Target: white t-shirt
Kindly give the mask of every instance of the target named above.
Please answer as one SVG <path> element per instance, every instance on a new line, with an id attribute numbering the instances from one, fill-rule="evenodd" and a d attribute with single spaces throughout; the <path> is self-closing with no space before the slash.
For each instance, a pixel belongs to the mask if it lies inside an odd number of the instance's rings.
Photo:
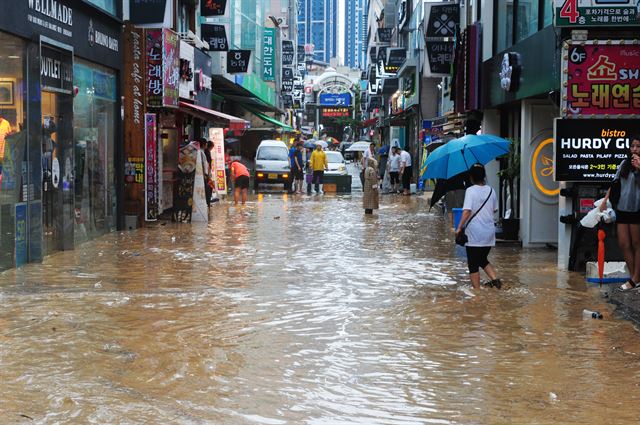
<path id="1" fill-rule="evenodd" d="M 400 154 L 400 158 L 401 162 L 405 163 L 405 167 L 409 167 L 412 166 L 411 156 L 408 151 L 402 150 Z"/>
<path id="2" fill-rule="evenodd" d="M 392 154 L 389 158 L 389 171 L 392 172 L 399 172 L 400 168 L 400 155 Z"/>
<path id="3" fill-rule="evenodd" d="M 366 168 L 368 165 L 368 159 L 373 157 L 371 151 L 369 147 L 363 154 L 363 158 L 362 163 L 363 169 L 367 169 Z"/>
<path id="4" fill-rule="evenodd" d="M 463 207 L 463 210 L 471 210 L 471 216 L 480 208 L 491 192 L 491 196 L 482 209 L 471 221 L 466 228 L 465 232 L 468 238 L 467 246 L 485 247 L 495 245 L 495 234 L 494 213 L 498 208 L 498 203 L 496 194 L 491 187 L 487 185 L 482 186 L 474 185 L 466 189 Z"/>

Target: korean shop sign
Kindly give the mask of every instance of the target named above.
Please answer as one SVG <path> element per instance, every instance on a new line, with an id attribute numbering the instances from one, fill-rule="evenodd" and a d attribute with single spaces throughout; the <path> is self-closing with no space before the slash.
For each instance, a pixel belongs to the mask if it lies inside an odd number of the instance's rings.
<path id="1" fill-rule="evenodd" d="M 246 73 L 248 70 L 251 54 L 251 50 L 229 50 L 227 54 L 227 73 Z"/>
<path id="2" fill-rule="evenodd" d="M 627 157 L 631 135 L 640 132 L 640 120 L 628 119 L 556 119 L 554 127 L 555 163 L 555 181 L 570 181 L 591 182 L 610 181 L 615 175 L 618 165 Z"/>
<path id="3" fill-rule="evenodd" d="M 589 41 L 582 44 L 564 43 L 562 58 L 563 77 L 562 87 L 563 91 L 561 109 L 564 116 L 640 116 L 640 46 L 620 41 L 610 44 L 598 43 Z"/>
<path id="4" fill-rule="evenodd" d="M 263 39 L 263 81 L 274 81 L 275 77 L 275 28 L 264 28 Z"/>
<path id="5" fill-rule="evenodd" d="M 200 4 L 200 8 L 201 16 L 205 17 L 210 16 L 221 16 L 225 14 L 227 0 L 201 0 Z"/>
<path id="6" fill-rule="evenodd" d="M 203 24 L 202 23 L 201 28 L 202 40 L 209 44 L 209 51 L 227 51 L 229 47 L 226 32 L 225 25 Z"/>
<path id="7" fill-rule="evenodd" d="M 179 77 L 180 79 L 179 66 L 179 46 L 178 37 L 176 33 L 168 29 L 150 29 L 145 32 L 146 50 L 146 65 L 147 105 L 150 107 L 177 107 L 178 103 Z"/>
<path id="8" fill-rule="evenodd" d="M 637 5 L 637 0 L 553 0 L 553 5 L 555 14 L 555 18 L 554 22 L 556 27 L 579 27 L 602 26 L 629 26 L 640 25 L 640 11 L 636 9 Z"/>
<path id="9" fill-rule="evenodd" d="M 291 93 L 293 89 L 294 83 L 294 73 L 293 68 L 287 67 L 282 67 L 282 84 L 281 91 L 284 92 Z"/>
<path id="10" fill-rule="evenodd" d="M 322 117 L 327 117 L 331 118 L 340 117 L 349 117 L 350 115 L 349 108 L 343 108 L 335 107 L 333 108 L 323 108 L 322 111 Z"/>
<path id="11" fill-rule="evenodd" d="M 295 51 L 292 40 L 282 40 L 282 66 L 290 66 L 294 64 Z"/>

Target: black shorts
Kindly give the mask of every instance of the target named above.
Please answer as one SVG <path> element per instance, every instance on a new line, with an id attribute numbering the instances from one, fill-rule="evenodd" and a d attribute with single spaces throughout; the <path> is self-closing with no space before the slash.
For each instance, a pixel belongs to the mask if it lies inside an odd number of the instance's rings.
<path id="1" fill-rule="evenodd" d="M 293 174 L 294 180 L 303 180 L 304 178 L 304 171 L 296 168 L 294 168 Z"/>
<path id="2" fill-rule="evenodd" d="M 399 176 L 399 172 L 391 172 L 389 173 L 390 177 L 390 183 L 393 185 L 400 183 Z"/>
<path id="3" fill-rule="evenodd" d="M 324 172 L 323 170 L 314 170 L 313 173 L 313 180 L 312 180 L 314 184 L 323 184 L 323 180 Z"/>
<path id="4" fill-rule="evenodd" d="M 624 211 L 616 210 L 616 223 L 623 224 L 640 224 L 640 211 L 636 212 L 628 212 Z"/>
<path id="5" fill-rule="evenodd" d="M 409 190 L 410 188 L 411 179 L 412 175 L 412 168 L 413 167 L 409 166 L 404 169 L 404 171 L 402 177 L 402 184 L 404 189 Z"/>
<path id="6" fill-rule="evenodd" d="M 248 176 L 240 176 L 235 179 L 235 188 L 244 189 L 248 189 L 249 187 L 250 180 Z"/>
<path id="7" fill-rule="evenodd" d="M 477 247 L 471 246 L 466 246 L 467 259 L 468 265 L 469 273 L 477 273 L 480 268 L 485 268 L 489 263 L 488 259 L 488 255 L 492 247 L 491 246 Z"/>

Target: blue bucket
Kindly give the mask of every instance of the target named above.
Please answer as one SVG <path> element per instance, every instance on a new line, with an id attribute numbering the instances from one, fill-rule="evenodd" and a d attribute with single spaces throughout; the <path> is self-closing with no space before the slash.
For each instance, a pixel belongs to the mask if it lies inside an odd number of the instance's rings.
<path id="1" fill-rule="evenodd" d="M 453 225 L 454 229 L 457 229 L 460 222 L 462 216 L 463 210 L 462 208 L 452 208 L 453 220 Z"/>

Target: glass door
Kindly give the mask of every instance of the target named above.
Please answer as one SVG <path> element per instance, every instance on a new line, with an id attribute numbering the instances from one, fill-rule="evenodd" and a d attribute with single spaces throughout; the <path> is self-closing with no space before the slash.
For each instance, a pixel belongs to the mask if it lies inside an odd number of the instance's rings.
<path id="1" fill-rule="evenodd" d="M 73 167 L 72 96 L 68 94 L 43 91 L 41 107 L 42 115 L 42 203 L 43 217 L 43 242 L 45 255 L 61 250 L 73 248 Z"/>

